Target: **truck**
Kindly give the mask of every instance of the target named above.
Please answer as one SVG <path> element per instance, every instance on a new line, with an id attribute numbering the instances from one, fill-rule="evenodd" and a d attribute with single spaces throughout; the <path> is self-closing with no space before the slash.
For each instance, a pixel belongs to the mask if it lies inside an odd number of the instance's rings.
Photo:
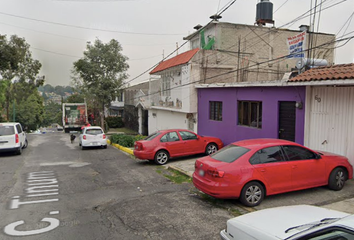
<path id="1" fill-rule="evenodd" d="M 69 133 L 73 131 L 81 131 L 81 127 L 87 122 L 88 122 L 87 112 L 87 108 L 86 103 L 62 103 L 63 115 L 62 119 L 63 123 L 63 128 L 65 132 L 65 133 Z"/>

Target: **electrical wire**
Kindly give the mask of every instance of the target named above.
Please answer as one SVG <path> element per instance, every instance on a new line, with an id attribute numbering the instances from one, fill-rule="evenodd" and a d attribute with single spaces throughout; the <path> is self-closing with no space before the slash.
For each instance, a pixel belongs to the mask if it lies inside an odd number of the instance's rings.
<path id="1" fill-rule="evenodd" d="M 351 40 L 354 39 L 354 36 L 350 36 L 350 37 L 340 39 L 334 40 L 336 41 L 327 42 L 313 48 L 315 49 L 328 45 L 330 45 L 334 43 L 344 42 L 340 47 L 344 46 L 346 44 Z M 178 85 L 178 86 L 163 90 L 160 90 L 156 92 L 150 93 L 147 95 L 144 96 L 148 96 L 161 93 L 162 92 L 168 90 L 170 90 L 186 86 L 198 83 L 200 82 L 200 80 L 196 80 L 198 81 L 189 82 L 185 84 Z M 262 62 L 249 66 L 252 67 L 257 66 L 281 60 L 289 57 L 292 54 L 284 56 L 278 58 Z M 220 74 L 209 77 L 208 80 L 213 79 L 217 77 L 223 76 L 227 76 L 229 74 L 235 72 L 239 70 L 232 70 L 225 73 Z M 225 84 L 227 83 L 223 83 L 221 84 Z M 350 33 L 354 33 L 354 30 L 353 32 Z M 135 99 L 137 98 L 132 98 Z"/>
<path id="2" fill-rule="evenodd" d="M 49 21 L 33 18 L 21 16 L 13 14 L 3 13 L 5 12 L 0 12 L 1 15 L 4 15 L 18 18 L 35 21 L 38 22 L 51 24 L 61 26 L 74 28 L 81 29 L 98 31 L 114 33 L 126 34 L 141 35 L 163 36 L 169 36 L 184 35 L 186 34 L 180 33 L 174 33 L 170 34 L 164 33 L 151 33 L 133 32 L 121 31 L 104 29 L 94 28 L 80 26 L 68 24 L 61 23 Z"/>

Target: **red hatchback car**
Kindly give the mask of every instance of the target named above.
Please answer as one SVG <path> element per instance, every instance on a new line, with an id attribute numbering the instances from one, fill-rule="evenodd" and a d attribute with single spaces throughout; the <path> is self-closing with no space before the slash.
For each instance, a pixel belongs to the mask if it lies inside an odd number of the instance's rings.
<path id="1" fill-rule="evenodd" d="M 197 154 L 204 153 L 208 155 L 215 152 L 223 147 L 222 141 L 218 138 L 214 137 L 200 136 L 195 133 L 188 130 L 178 129 L 172 129 L 168 130 L 161 130 L 154 133 L 143 140 L 136 141 L 134 145 L 134 153 L 135 157 L 141 159 L 154 160 L 156 164 L 162 165 L 168 162 L 170 158 L 180 157 L 184 156 Z"/>
<path id="2" fill-rule="evenodd" d="M 229 145 L 217 152 L 209 156 L 196 160 L 195 165 L 195 170 L 193 174 L 193 183 L 198 189 L 207 194 L 217 198 L 239 198 L 242 203 L 247 206 L 255 206 L 259 205 L 265 196 L 309 188 L 327 185 L 333 190 L 341 190 L 346 180 L 353 178 L 353 168 L 346 157 L 326 152 L 316 152 L 296 143 L 284 140 L 276 139 L 253 139 L 236 142 Z"/>

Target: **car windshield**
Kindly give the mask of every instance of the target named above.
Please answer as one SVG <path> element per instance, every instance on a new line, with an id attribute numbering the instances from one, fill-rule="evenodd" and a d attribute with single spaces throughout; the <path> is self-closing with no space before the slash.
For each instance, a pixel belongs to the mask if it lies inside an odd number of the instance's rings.
<path id="1" fill-rule="evenodd" d="M 251 150 L 246 148 L 231 144 L 225 147 L 211 155 L 212 158 L 219 161 L 226 162 L 230 163 L 233 162 L 246 153 Z"/>
<path id="2" fill-rule="evenodd" d="M 12 126 L 0 126 L 0 136 L 12 135 L 15 134 L 14 127 Z"/>
<path id="3" fill-rule="evenodd" d="M 152 134 L 145 138 L 144 140 L 148 141 L 152 140 L 157 137 L 157 136 L 161 134 L 161 132 L 156 132 Z"/>
<path id="4" fill-rule="evenodd" d="M 104 132 L 100 129 L 87 129 L 86 132 L 86 134 L 92 135 L 96 135 L 101 134 Z"/>

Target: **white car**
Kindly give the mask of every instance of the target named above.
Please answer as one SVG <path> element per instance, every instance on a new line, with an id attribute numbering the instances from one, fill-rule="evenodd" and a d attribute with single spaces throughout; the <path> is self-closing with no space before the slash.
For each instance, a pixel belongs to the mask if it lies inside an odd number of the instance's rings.
<path id="1" fill-rule="evenodd" d="M 295 206 L 289 206 L 273 208 L 257 211 L 233 218 L 227 221 L 227 229 L 220 231 L 221 239 L 227 240 L 231 239 L 238 240 L 281 240 L 279 239 L 296 240 L 354 240 L 354 215 L 318 207 L 306 205 L 297 205 Z"/>
<path id="2" fill-rule="evenodd" d="M 28 141 L 26 135 L 26 133 L 24 132 L 20 123 L 12 122 L 8 122 L 6 123 L 0 123 L 0 152 L 14 152 L 18 154 L 18 155 L 22 154 L 22 150 L 28 146 Z"/>
<path id="3" fill-rule="evenodd" d="M 101 127 L 97 126 L 91 126 L 83 128 L 82 132 L 79 137 L 79 146 L 82 148 L 80 149 L 84 149 L 87 147 L 98 147 L 107 148 L 107 139 L 105 134 Z"/>

